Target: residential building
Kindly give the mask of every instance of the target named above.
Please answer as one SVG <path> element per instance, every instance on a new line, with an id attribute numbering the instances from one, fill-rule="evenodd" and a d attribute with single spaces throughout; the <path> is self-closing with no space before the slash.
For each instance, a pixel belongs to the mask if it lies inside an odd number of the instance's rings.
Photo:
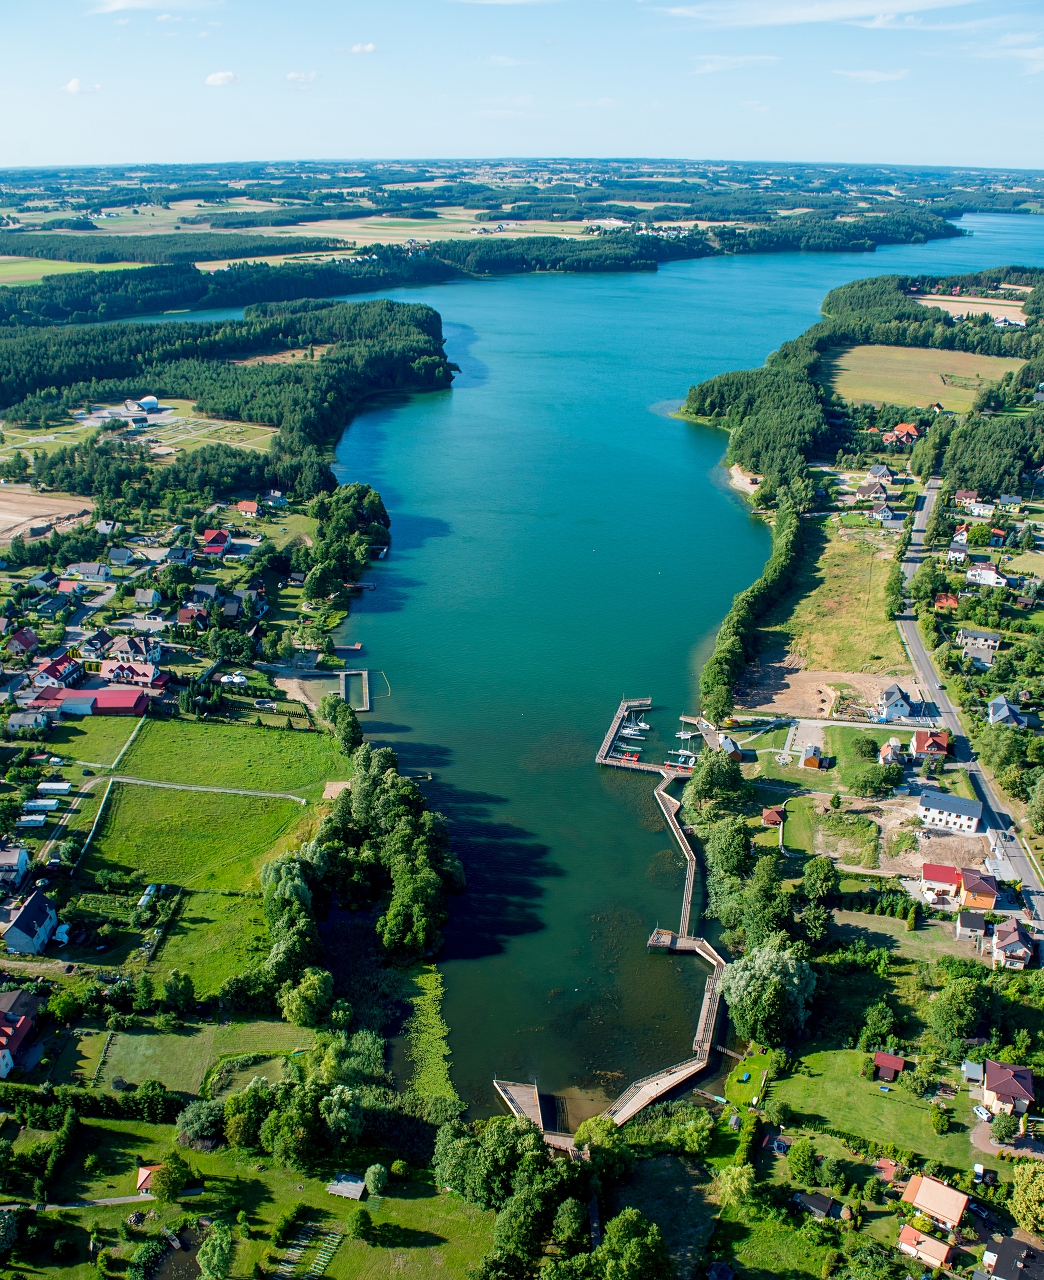
<path id="1" fill-rule="evenodd" d="M 222 617 L 227 621 L 236 621 L 240 615 L 241 609 L 241 603 L 238 599 L 232 598 L 227 598 L 222 603 Z"/>
<path id="2" fill-rule="evenodd" d="M 982 586 L 1007 588 L 1010 584 L 1008 578 L 1001 574 L 991 565 L 984 564 L 974 566 L 966 572 L 966 582 Z"/>
<path id="3" fill-rule="evenodd" d="M 895 474 L 886 464 L 880 463 L 870 467 L 867 472 L 867 480 L 873 480 L 885 485 L 891 484 L 895 479 Z"/>
<path id="4" fill-rule="evenodd" d="M 39 668 L 33 678 L 33 686 L 40 688 L 48 686 L 60 688 L 68 688 L 83 676 L 83 668 L 81 663 L 66 654 L 49 662 Z"/>
<path id="5" fill-rule="evenodd" d="M 201 629 L 206 630 L 207 609 L 201 605 L 187 605 L 179 608 L 177 617 L 178 625 L 189 625 L 196 623 Z"/>
<path id="6" fill-rule="evenodd" d="M 996 510 L 995 504 L 981 501 L 970 504 L 969 509 L 971 515 L 987 519 L 992 519 Z"/>
<path id="7" fill-rule="evenodd" d="M 935 596 L 934 607 L 936 611 L 947 609 L 954 609 L 958 607 L 959 602 L 957 597 L 951 593 L 940 593 Z"/>
<path id="8" fill-rule="evenodd" d="M 881 502 L 887 499 L 887 491 L 884 486 L 877 481 L 871 481 L 857 487 L 856 492 L 857 500 L 866 501 Z"/>
<path id="9" fill-rule="evenodd" d="M 151 633 L 144 633 L 140 635 L 120 635 L 112 644 L 108 652 L 110 658 L 125 661 L 156 664 L 161 660 L 163 648 L 162 643 Z"/>
<path id="10" fill-rule="evenodd" d="M 949 730 L 933 730 L 919 729 L 914 731 L 910 745 L 910 754 L 915 760 L 938 759 L 946 756 L 949 751 Z"/>
<path id="11" fill-rule="evenodd" d="M 893 737 L 883 744 L 879 752 L 879 763 L 886 767 L 892 764 L 903 764 L 904 760 L 899 739 Z"/>
<path id="12" fill-rule="evenodd" d="M 958 941 L 973 941 L 984 938 L 986 926 L 983 912 L 963 911 L 957 914 L 955 926 L 955 936 Z"/>
<path id="13" fill-rule="evenodd" d="M 53 621 L 59 612 L 68 607 L 68 599 L 56 596 L 47 600 L 36 602 L 34 610 L 38 617 L 46 621 Z"/>
<path id="14" fill-rule="evenodd" d="M 870 519 L 886 522 L 892 521 L 895 517 L 893 509 L 886 503 L 876 503 L 868 515 Z"/>
<path id="15" fill-rule="evenodd" d="M 909 1204 L 942 1227 L 952 1231 L 959 1225 L 968 1203 L 969 1196 L 934 1178 L 914 1174 L 909 1180 L 901 1200 Z"/>
<path id="16" fill-rule="evenodd" d="M 1024 969 L 1033 958 L 1034 950 L 1031 938 L 1019 922 L 1013 918 L 1009 918 L 995 928 L 993 939 L 993 968 Z"/>
<path id="17" fill-rule="evenodd" d="M 187 567 L 191 567 L 194 562 L 194 550 L 190 547 L 173 546 L 169 550 L 167 556 L 168 563 L 172 565 L 179 565 Z"/>
<path id="18" fill-rule="evenodd" d="M 987 704 L 988 720 L 990 724 L 1000 724 L 1015 728 L 1026 728 L 1027 720 L 1005 695 L 998 695 Z"/>
<path id="19" fill-rule="evenodd" d="M 0 1079 L 6 1078 L 15 1065 L 15 1061 L 33 1027 L 33 1019 L 26 1015 L 15 1017 L 0 1013 Z"/>
<path id="20" fill-rule="evenodd" d="M 905 1060 L 901 1057 L 884 1052 L 875 1052 L 874 1057 L 875 1077 L 880 1080 L 888 1082 L 894 1081 L 905 1070 Z"/>
<path id="21" fill-rule="evenodd" d="M 7 728 L 12 732 L 23 730 L 37 731 L 47 728 L 50 722 L 46 714 L 36 711 L 14 712 L 8 719 Z"/>
<path id="22" fill-rule="evenodd" d="M 968 558 L 968 554 L 966 545 L 957 541 L 953 541 L 948 549 L 947 558 L 948 563 L 964 564 Z"/>
<path id="23" fill-rule="evenodd" d="M 965 523 L 956 526 L 953 542 L 966 545 L 968 540 L 969 524 Z"/>
<path id="24" fill-rule="evenodd" d="M 153 1173 L 163 1168 L 163 1165 L 143 1165 L 138 1167 L 136 1177 L 136 1193 L 140 1195 L 151 1194 L 151 1180 Z"/>
<path id="25" fill-rule="evenodd" d="M 158 590 L 151 588 L 139 588 L 135 590 L 134 601 L 136 608 L 150 609 L 159 604 L 162 599 L 162 595 Z"/>
<path id="26" fill-rule="evenodd" d="M 928 895 L 943 896 L 955 899 L 959 896 L 961 885 L 961 875 L 956 867 L 926 862 L 922 864 L 920 887 L 923 894 Z"/>
<path id="27" fill-rule="evenodd" d="M 195 604 L 209 605 L 220 598 L 219 588 L 217 584 L 201 583 L 195 583 L 187 602 Z"/>
<path id="28" fill-rule="evenodd" d="M 738 761 L 742 759 L 742 752 L 734 739 L 726 735 L 722 735 L 719 739 L 719 749 L 721 750 L 733 760 Z"/>
<path id="29" fill-rule="evenodd" d="M 112 636 L 104 630 L 100 630 L 80 641 L 78 646 L 81 658 L 89 660 L 98 660 L 103 656 L 107 649 L 113 642 Z"/>
<path id="30" fill-rule="evenodd" d="M 824 762 L 821 750 L 819 746 L 812 744 L 805 746 L 802 752 L 801 767 L 807 768 L 818 769 L 824 767 Z"/>
<path id="31" fill-rule="evenodd" d="M 278 508 L 282 508 L 288 505 L 288 500 L 282 492 L 277 490 L 271 490 L 263 497 L 263 501 L 266 505 Z"/>
<path id="32" fill-rule="evenodd" d="M 901 1252 L 911 1257 L 915 1257 L 933 1269 L 944 1267 L 957 1251 L 945 1242 L 921 1232 L 909 1224 L 905 1224 L 900 1231 L 898 1239 L 898 1247 Z"/>
<path id="33" fill-rule="evenodd" d="M 40 593 L 52 590 L 56 587 L 59 580 L 57 574 L 50 570 L 44 570 L 30 578 L 27 585 L 33 590 Z"/>
<path id="34" fill-rule="evenodd" d="M 113 575 L 108 565 L 95 562 L 82 562 L 69 565 L 67 571 L 69 575 L 78 577 L 89 583 L 100 583 L 110 581 Z"/>
<path id="35" fill-rule="evenodd" d="M 960 870 L 962 883 L 959 900 L 961 907 L 979 911 L 992 911 L 999 895 L 997 883 L 994 877 L 975 868 L 965 867 Z"/>
<path id="36" fill-rule="evenodd" d="M 53 903 L 41 891 L 35 890 L 23 904 L 7 909 L 0 908 L 0 934 L 9 951 L 21 954 L 38 954 L 43 951 L 57 927 L 57 914 Z"/>
<path id="37" fill-rule="evenodd" d="M 113 684 L 132 685 L 142 688 L 160 688 L 169 682 L 169 675 L 160 672 L 158 667 L 150 663 L 133 663 L 117 659 L 102 660 L 100 667 L 100 677 Z"/>
<path id="38" fill-rule="evenodd" d="M 1011 1236 L 1005 1236 L 998 1245 L 989 1241 L 981 1262 L 994 1280 L 1044 1280 L 1044 1255 L 1034 1243 Z"/>
<path id="39" fill-rule="evenodd" d="M 948 828 L 955 831 L 974 832 L 978 830 L 982 812 L 982 803 L 944 794 L 934 790 L 926 789 L 920 793 L 918 808 L 918 815 L 925 825 Z"/>
<path id="40" fill-rule="evenodd" d="M 993 1113 L 1024 1114 L 1035 1099 L 1032 1070 L 1028 1067 L 997 1062 L 987 1058 L 984 1063 L 983 1102 Z"/>
<path id="41" fill-rule="evenodd" d="M 913 423 L 899 423 L 894 430 L 894 435 L 896 442 L 905 445 L 914 443 L 918 439 L 919 433 L 918 429 Z"/>
<path id="42" fill-rule="evenodd" d="M 13 634 L 8 641 L 8 650 L 17 657 L 37 651 L 38 646 L 38 638 L 30 628 L 22 628 Z"/>
<path id="43" fill-rule="evenodd" d="M 251 500 L 244 500 L 237 503 L 235 509 L 248 518 L 253 518 L 257 516 L 258 512 L 258 502 Z"/>
<path id="44" fill-rule="evenodd" d="M 956 506 L 966 509 L 978 501 L 978 495 L 977 491 L 965 490 L 957 490 L 954 497 L 954 502 Z"/>
<path id="45" fill-rule="evenodd" d="M 232 538 L 227 529 L 209 529 L 204 531 L 202 553 L 203 555 L 220 557 L 230 550 L 232 543 Z"/>
<path id="46" fill-rule="evenodd" d="M 793 1197 L 793 1202 L 797 1204 L 812 1214 L 818 1220 L 822 1220 L 832 1215 L 835 1203 L 832 1198 L 821 1193 L 796 1193 Z"/>
<path id="47" fill-rule="evenodd" d="M 129 548 L 112 548 L 109 553 L 109 559 L 110 563 L 113 567 L 128 568 L 132 565 L 136 554 Z"/>
<path id="48" fill-rule="evenodd" d="M 116 522 L 104 520 L 97 521 L 94 527 L 96 532 L 103 537 L 110 537 L 123 527 Z"/>
<path id="49" fill-rule="evenodd" d="M 958 630 L 956 638 L 959 645 L 975 644 L 995 650 L 999 649 L 1001 641 L 1000 633 L 993 631 L 976 629 L 965 626 Z"/>
<path id="50" fill-rule="evenodd" d="M 59 596 L 63 596 L 67 598 L 63 603 L 62 607 L 71 607 L 75 600 L 69 600 L 70 596 L 77 599 L 82 595 L 85 589 L 85 585 L 81 582 L 70 579 L 61 579 L 58 583 L 56 589 Z"/>
<path id="51" fill-rule="evenodd" d="M 909 717 L 911 713 L 911 699 L 896 683 L 887 688 L 879 695 L 878 708 L 879 715 L 886 721 L 892 721 Z"/>
<path id="52" fill-rule="evenodd" d="M 1002 510 L 1014 512 L 1019 512 L 1022 507 L 1022 499 L 1017 495 L 1012 495 L 1000 494 L 997 500 L 997 504 Z"/>
<path id="53" fill-rule="evenodd" d="M 993 528 L 990 532 L 989 546 L 993 548 L 999 548 L 1004 546 L 1007 535 L 1004 530 Z"/>
<path id="54" fill-rule="evenodd" d="M 996 650 L 973 643 L 966 646 L 963 650 L 963 657 L 971 662 L 976 669 L 983 670 L 991 669 L 997 656 Z"/>
<path id="55" fill-rule="evenodd" d="M 5 893 L 14 892 L 21 884 L 29 868 L 29 856 L 28 849 L 22 846 L 5 844 L 0 849 L 0 890 Z M 0 996 L 0 1008 L 4 997 Z"/>

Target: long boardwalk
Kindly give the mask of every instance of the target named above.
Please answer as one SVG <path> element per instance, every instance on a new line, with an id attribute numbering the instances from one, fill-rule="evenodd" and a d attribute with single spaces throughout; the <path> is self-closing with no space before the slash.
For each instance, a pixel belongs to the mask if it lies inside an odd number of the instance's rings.
<path id="1" fill-rule="evenodd" d="M 691 776 L 691 769 L 666 764 L 659 766 L 614 757 L 612 753 L 622 725 L 629 713 L 651 707 L 651 699 L 623 699 L 596 756 L 596 763 L 662 775 L 654 794 L 672 834 L 686 859 L 686 874 L 678 933 L 657 928 L 649 940 L 649 948 L 698 955 L 713 967 L 707 979 L 693 1045 L 693 1057 L 634 1082 L 602 1113 L 620 1126 L 643 1108 L 704 1070 L 709 1062 L 720 1005 L 720 983 L 726 962 L 707 941 L 689 934 L 693 891 L 697 866 L 695 854 L 677 817 L 682 804 L 667 791 L 675 778 Z M 715 728 L 702 717 L 681 716 L 681 720 L 698 728 L 708 749 L 717 749 L 720 743 Z"/>

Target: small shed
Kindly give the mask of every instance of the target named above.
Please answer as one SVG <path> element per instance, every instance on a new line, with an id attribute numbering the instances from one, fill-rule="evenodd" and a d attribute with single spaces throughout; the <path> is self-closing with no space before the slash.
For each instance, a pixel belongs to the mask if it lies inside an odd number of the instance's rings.
<path id="1" fill-rule="evenodd" d="M 819 769 L 825 766 L 820 747 L 814 744 L 810 744 L 805 746 L 802 752 L 801 766 L 807 768 Z"/>
<path id="2" fill-rule="evenodd" d="M 764 826 L 771 827 L 778 827 L 783 825 L 785 817 L 785 810 L 780 806 L 765 808 L 762 812 L 762 822 Z"/>
<path id="3" fill-rule="evenodd" d="M 962 1078 L 966 1083 L 971 1084 L 981 1085 L 984 1077 L 984 1069 L 982 1064 L 973 1062 L 969 1060 L 965 1060 L 961 1065 Z"/>
<path id="4" fill-rule="evenodd" d="M 905 1067 L 905 1060 L 901 1057 L 883 1052 L 875 1052 L 874 1057 L 875 1074 L 878 1079 L 885 1081 L 894 1081 L 903 1071 Z"/>
<path id="5" fill-rule="evenodd" d="M 334 1195 L 359 1201 L 365 1190 L 365 1180 L 357 1174 L 341 1172 L 335 1176 L 335 1180 L 326 1187 L 328 1193 Z"/>
<path id="6" fill-rule="evenodd" d="M 137 1194 L 151 1194 L 151 1179 L 154 1172 L 164 1167 L 163 1165 L 152 1165 L 150 1166 L 142 1166 L 138 1168 L 136 1187 Z"/>

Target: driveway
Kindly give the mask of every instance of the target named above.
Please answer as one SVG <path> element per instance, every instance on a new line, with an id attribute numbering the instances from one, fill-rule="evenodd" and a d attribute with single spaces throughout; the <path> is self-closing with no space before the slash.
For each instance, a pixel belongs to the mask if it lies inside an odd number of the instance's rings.
<path id="1" fill-rule="evenodd" d="M 1003 1149 L 1011 1154 L 1044 1160 L 1044 1144 L 1027 1137 L 1017 1137 L 1013 1143 L 1003 1145 Z M 996 1158 L 1002 1147 L 990 1143 L 991 1123 L 984 1122 L 977 1125 L 971 1130 L 970 1139 L 975 1148 Z"/>

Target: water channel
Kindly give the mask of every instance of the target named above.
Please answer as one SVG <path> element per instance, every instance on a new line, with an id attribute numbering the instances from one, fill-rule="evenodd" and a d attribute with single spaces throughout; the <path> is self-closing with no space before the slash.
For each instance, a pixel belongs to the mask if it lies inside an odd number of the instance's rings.
<path id="1" fill-rule="evenodd" d="M 647 954 L 644 943 L 655 924 L 677 927 L 682 869 L 644 779 L 595 768 L 592 758 L 621 695 L 654 697 L 648 759 L 676 743 L 677 714 L 695 709 L 698 669 L 733 595 L 758 575 L 769 550 L 769 533 L 729 488 L 720 464 L 726 437 L 669 417 L 691 383 L 728 369 L 752 366 L 816 320 L 825 293 L 844 281 L 879 273 L 966 271 L 1011 263 L 1044 264 L 1044 218 L 975 216 L 962 220 L 970 237 L 862 254 L 786 254 L 677 263 L 652 274 L 516 277 L 391 291 L 387 296 L 428 303 L 442 313 L 449 357 L 462 367 L 451 391 L 382 401 L 355 419 L 337 447 L 338 479 L 368 481 L 381 491 L 393 521 L 393 551 L 371 571 L 378 588 L 359 597 L 342 634 L 365 645 L 360 663 L 374 671 L 374 710 L 363 722 L 369 739 L 395 747 L 404 772 L 434 775 L 422 788 L 448 819 L 468 876 L 468 892 L 453 902 L 443 957 L 454 1081 L 475 1115 L 494 1111 L 493 1074 L 573 1097 L 572 1122 L 631 1079 L 689 1054 L 706 970 L 695 961 Z"/>

